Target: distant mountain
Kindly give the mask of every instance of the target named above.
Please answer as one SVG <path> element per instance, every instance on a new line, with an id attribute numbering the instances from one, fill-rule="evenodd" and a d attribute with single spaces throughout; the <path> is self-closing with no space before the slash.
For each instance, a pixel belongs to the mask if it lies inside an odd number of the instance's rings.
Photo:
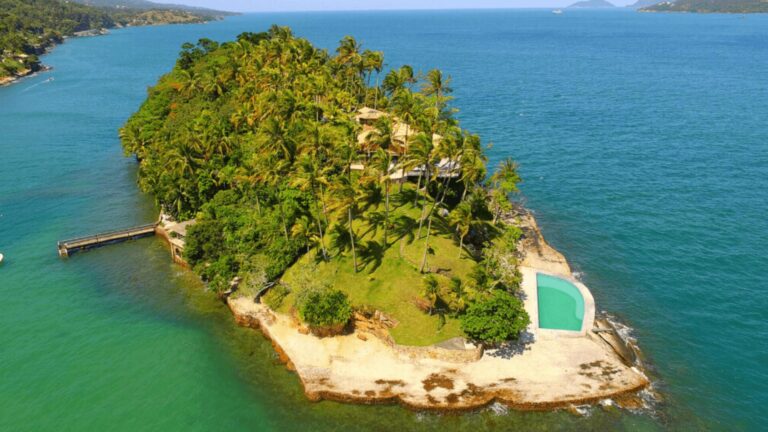
<path id="1" fill-rule="evenodd" d="M 612 8 L 616 6 L 605 0 L 582 0 L 567 7 L 572 8 Z"/>
<path id="2" fill-rule="evenodd" d="M 210 15 L 219 16 L 233 14 L 228 12 L 177 4 L 173 4 L 157 3 L 145 0 L 73 0 L 77 3 L 98 7 L 122 9 L 147 10 L 154 9 L 177 10 L 185 11 L 200 15 Z"/>
<path id="3" fill-rule="evenodd" d="M 637 9 L 639 9 L 649 7 L 665 1 L 667 0 L 638 0 L 633 4 L 625 6 L 628 8 Z"/>
<path id="4" fill-rule="evenodd" d="M 642 12 L 678 12 L 701 13 L 768 13 L 768 0 L 677 0 L 675 1 L 666 1 L 647 7 L 639 9 Z"/>

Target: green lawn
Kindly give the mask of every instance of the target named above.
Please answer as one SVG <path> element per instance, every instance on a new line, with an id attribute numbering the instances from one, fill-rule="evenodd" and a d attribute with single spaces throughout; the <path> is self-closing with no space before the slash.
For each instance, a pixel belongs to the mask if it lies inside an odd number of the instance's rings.
<path id="1" fill-rule="evenodd" d="M 358 245 L 358 272 L 354 272 L 351 251 L 347 250 L 341 255 L 331 247 L 330 237 L 325 240 L 333 257 L 327 262 L 320 262 L 318 266 L 319 277 L 331 282 L 334 287 L 347 293 L 355 307 L 369 306 L 382 311 L 399 321 L 399 325 L 390 331 L 398 344 L 424 346 L 462 335 L 458 320 L 446 315 L 445 325 L 439 330 L 440 318 L 436 315 L 430 315 L 416 307 L 416 300 L 423 296 L 423 275 L 418 271 L 423 257 L 426 231 L 426 221 L 423 228 L 421 239 L 417 239 L 418 223 L 421 207 L 413 205 L 412 198 L 406 204 L 397 199 L 397 189 L 393 186 L 390 220 L 397 220 L 395 233 L 390 233 L 388 246 L 384 247 L 384 233 L 382 228 L 375 230 L 373 225 L 364 220 L 376 212 L 384 213 L 384 205 L 368 209 L 353 223 Z M 432 227 L 428 265 L 430 271 L 436 274 L 441 286 L 446 290 L 451 276 L 459 276 L 465 279 L 474 262 L 465 251 L 459 259 L 459 248 L 450 228 L 443 219 L 435 216 Z M 316 254 L 310 254 L 304 257 L 285 273 L 283 280 L 290 286 L 298 269 L 315 259 Z M 292 287 L 292 291 L 278 309 L 282 312 L 289 312 L 294 304 L 297 287 Z M 407 187 L 404 197 L 413 192 Z"/>

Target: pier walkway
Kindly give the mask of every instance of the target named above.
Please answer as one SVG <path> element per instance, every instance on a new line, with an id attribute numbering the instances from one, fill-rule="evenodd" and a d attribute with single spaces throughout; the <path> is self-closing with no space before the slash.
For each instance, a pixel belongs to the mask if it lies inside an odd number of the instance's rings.
<path id="1" fill-rule="evenodd" d="M 77 238 L 58 242 L 58 252 L 60 257 L 67 257 L 73 253 L 105 245 L 154 235 L 157 227 L 157 223 L 153 223 L 135 227 L 107 232 L 85 237 Z"/>

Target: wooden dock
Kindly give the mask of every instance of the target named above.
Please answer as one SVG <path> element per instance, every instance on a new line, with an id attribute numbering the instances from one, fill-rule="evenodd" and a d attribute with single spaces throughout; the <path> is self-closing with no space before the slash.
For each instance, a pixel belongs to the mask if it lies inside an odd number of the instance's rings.
<path id="1" fill-rule="evenodd" d="M 60 257 L 67 257 L 73 253 L 98 247 L 109 244 L 155 235 L 157 223 L 153 223 L 135 227 L 107 232 L 89 236 L 62 241 L 58 242 L 58 252 Z"/>

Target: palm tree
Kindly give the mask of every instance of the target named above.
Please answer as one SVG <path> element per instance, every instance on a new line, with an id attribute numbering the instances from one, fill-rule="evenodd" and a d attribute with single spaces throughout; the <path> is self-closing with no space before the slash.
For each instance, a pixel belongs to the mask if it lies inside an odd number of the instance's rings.
<path id="1" fill-rule="evenodd" d="M 280 213 L 281 222 L 285 239 L 289 240 L 287 219 L 285 216 L 283 201 L 280 196 L 280 191 L 285 189 L 286 173 L 288 170 L 289 163 L 284 160 L 275 160 L 272 157 L 272 163 L 262 165 L 263 171 L 261 177 L 264 183 L 278 192 L 278 201 L 277 206 Z"/>
<path id="2" fill-rule="evenodd" d="M 385 205 L 385 218 L 384 241 L 386 246 L 388 243 L 389 218 L 390 208 L 390 185 L 391 181 L 390 176 L 390 172 L 392 164 L 392 155 L 387 151 L 379 147 L 369 164 L 379 175 L 379 181 L 385 183 L 385 192 L 386 196 Z"/>
<path id="3" fill-rule="evenodd" d="M 319 165 L 318 161 L 310 156 L 305 154 L 296 162 L 296 172 L 293 177 L 292 186 L 298 187 L 301 191 L 310 192 L 315 209 L 314 211 L 321 249 L 324 261 L 328 258 L 324 242 L 324 235 L 322 223 L 319 215 L 320 211 L 318 204 L 318 195 L 317 191 L 319 182 L 319 178 L 322 174 L 322 169 Z"/>
<path id="4" fill-rule="evenodd" d="M 452 277 L 450 283 L 450 289 L 452 300 L 452 307 L 454 311 L 459 312 L 463 311 L 466 306 L 467 291 L 464 287 L 462 280 L 458 277 Z"/>
<path id="5" fill-rule="evenodd" d="M 390 96 L 394 96 L 401 91 L 406 89 L 415 82 L 413 67 L 406 65 L 397 70 L 391 70 L 385 77 L 383 84 L 384 89 Z"/>
<path id="6" fill-rule="evenodd" d="M 348 229 L 353 257 L 353 266 L 355 274 L 358 270 L 355 243 L 355 236 L 353 228 L 353 223 L 357 202 L 357 192 L 354 184 L 349 176 L 338 176 L 332 188 L 333 196 L 334 200 L 333 207 L 340 219 L 347 218 L 346 224 Z"/>
<path id="7" fill-rule="evenodd" d="M 409 150 L 409 135 L 411 128 L 415 125 L 423 110 L 416 96 L 409 89 L 405 89 L 398 92 L 392 100 L 392 113 L 398 117 L 398 122 L 405 126 L 405 131 L 404 148 L 406 155 Z"/>
<path id="8" fill-rule="evenodd" d="M 370 85 L 371 76 L 374 71 L 377 73 L 376 98 L 378 100 L 378 75 L 383 67 L 384 56 L 382 52 L 378 51 L 365 50 L 362 55 L 362 67 L 366 77 L 366 99 L 367 97 L 367 92 Z"/>
<path id="9" fill-rule="evenodd" d="M 461 202 L 450 214 L 449 219 L 450 223 L 456 227 L 456 231 L 459 237 L 459 259 L 461 256 L 463 249 L 464 240 L 469 232 L 474 220 L 471 206 L 466 202 Z"/>
<path id="10" fill-rule="evenodd" d="M 328 184 L 327 174 L 331 168 L 326 164 L 330 161 L 335 141 L 338 137 L 334 136 L 333 131 L 329 126 L 321 124 L 317 122 L 311 122 L 309 127 L 304 128 L 304 134 L 302 143 L 299 150 L 303 154 L 309 155 L 319 165 L 320 170 L 315 177 L 322 207 L 326 228 L 329 224 L 327 205 L 325 197 L 326 188 Z"/>
<path id="11" fill-rule="evenodd" d="M 460 139 L 461 143 L 461 169 L 460 180 L 463 184 L 464 188 L 461 199 L 463 201 L 469 191 L 486 177 L 487 171 L 485 165 L 487 158 L 483 153 L 480 137 L 462 130 Z"/>
<path id="12" fill-rule="evenodd" d="M 422 88 L 422 92 L 427 96 L 434 97 L 435 101 L 434 107 L 435 109 L 436 115 L 435 119 L 437 119 L 442 111 L 445 103 L 449 98 L 445 96 L 453 91 L 450 85 L 451 80 L 450 76 L 445 77 L 439 69 L 433 69 L 428 72 L 426 76 L 426 81 Z"/>
<path id="13" fill-rule="evenodd" d="M 193 71 L 184 69 L 179 72 L 180 76 L 180 81 L 178 85 L 178 92 L 187 97 L 191 97 L 194 93 L 200 89 L 201 82 L 199 76 Z"/>
<path id="14" fill-rule="evenodd" d="M 408 167 L 412 167 L 419 170 L 417 185 L 417 192 L 414 203 L 415 207 L 418 203 L 419 191 L 421 184 L 422 177 L 425 177 L 425 189 L 420 221 L 418 238 L 420 235 L 429 193 L 429 184 L 432 179 L 432 167 L 435 161 L 434 143 L 431 135 L 420 133 L 414 139 L 413 144 L 413 148 L 406 158 Z"/>
<path id="15" fill-rule="evenodd" d="M 432 315 L 435 305 L 436 305 L 439 293 L 439 284 L 437 279 L 433 274 L 428 274 L 423 278 L 424 296 L 429 300 L 430 304 L 429 314 Z"/>
<path id="16" fill-rule="evenodd" d="M 374 129 L 369 134 L 367 138 L 370 143 L 376 147 L 388 151 L 393 146 L 394 134 L 394 125 L 392 119 L 386 116 L 383 116 L 378 119 L 374 125 Z"/>
<path id="17" fill-rule="evenodd" d="M 495 224 L 501 212 L 505 206 L 505 200 L 508 204 L 508 195 L 519 191 L 517 184 L 521 181 L 518 171 L 518 165 L 511 158 L 507 158 L 500 163 L 496 171 L 491 178 L 491 182 L 494 187 L 492 194 L 494 205 L 494 216 L 493 223 Z"/>
<path id="18" fill-rule="evenodd" d="M 353 74 L 362 76 L 363 72 L 363 56 L 360 54 L 361 46 L 352 36 L 345 36 L 340 42 L 339 46 L 336 51 L 338 55 L 336 59 L 339 64 L 345 68 L 343 72 L 346 77 L 345 80 L 345 88 L 348 92 Z M 359 100 L 359 94 L 357 96 Z"/>
<path id="19" fill-rule="evenodd" d="M 307 242 L 307 253 L 309 253 L 311 248 L 312 244 L 317 242 L 318 238 L 316 233 L 313 233 L 312 225 L 312 221 L 306 216 L 302 216 L 296 220 L 294 224 L 291 229 L 291 234 L 294 238 L 298 237 L 305 238 Z M 319 238 L 322 240 L 322 237 Z"/>
<path id="20" fill-rule="evenodd" d="M 443 179 L 441 185 L 441 191 L 438 192 L 439 201 L 442 203 L 444 201 L 449 189 L 448 187 L 453 175 L 457 174 L 458 165 L 462 159 L 463 153 L 463 149 L 460 145 L 461 137 L 461 131 L 457 128 L 452 128 L 448 134 L 440 140 L 439 146 L 436 146 L 436 161 L 446 161 L 446 164 L 436 169 L 436 175 L 443 174 Z"/>
<path id="21" fill-rule="evenodd" d="M 422 262 L 420 269 L 420 272 L 424 272 L 427 267 L 427 258 L 429 247 L 429 242 L 433 217 L 434 210 L 441 204 L 435 201 L 432 206 L 427 216 L 428 221 L 427 228 L 427 232 L 425 240 L 424 250 Z"/>
<path id="22" fill-rule="evenodd" d="M 202 90 L 210 96 L 214 98 L 221 96 L 225 90 L 219 74 L 217 70 L 212 70 L 214 71 L 205 72 L 201 78 L 201 84 Z"/>

